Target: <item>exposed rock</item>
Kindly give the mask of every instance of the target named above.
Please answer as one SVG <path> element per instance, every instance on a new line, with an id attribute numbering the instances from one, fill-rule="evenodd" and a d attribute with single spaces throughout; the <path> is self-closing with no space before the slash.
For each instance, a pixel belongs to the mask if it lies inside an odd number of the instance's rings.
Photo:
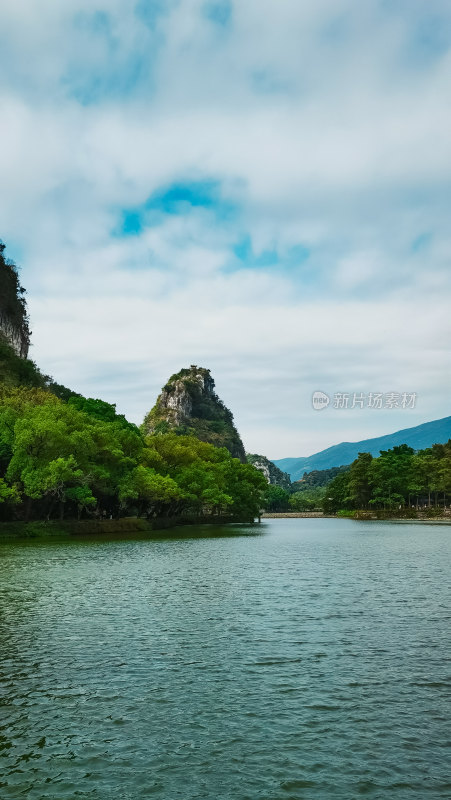
<path id="1" fill-rule="evenodd" d="M 173 429 L 180 434 L 192 434 L 201 440 L 219 447 L 226 447 L 233 456 L 245 463 L 246 457 L 242 441 L 233 423 L 233 416 L 216 394 L 214 381 L 208 369 L 193 365 L 171 376 L 160 394 L 154 407 L 146 416 L 141 429 L 145 434 L 163 432 Z"/>
<path id="2" fill-rule="evenodd" d="M 13 262 L 4 258 L 5 245 L 0 241 L 0 333 L 18 356 L 25 359 L 28 354 L 30 335 L 25 301 L 23 296 L 25 291 L 20 285 L 17 269 Z"/>
<path id="3" fill-rule="evenodd" d="M 284 472 L 274 465 L 274 463 L 264 456 L 256 454 L 247 454 L 247 461 L 264 474 L 269 484 L 279 486 L 289 492 L 291 488 L 291 479 L 288 473 Z"/>
<path id="4" fill-rule="evenodd" d="M 10 345 L 18 356 L 25 359 L 28 355 L 29 343 L 28 337 L 24 334 L 23 330 L 12 323 L 10 319 L 0 313 L 0 332 L 9 345 Z"/>

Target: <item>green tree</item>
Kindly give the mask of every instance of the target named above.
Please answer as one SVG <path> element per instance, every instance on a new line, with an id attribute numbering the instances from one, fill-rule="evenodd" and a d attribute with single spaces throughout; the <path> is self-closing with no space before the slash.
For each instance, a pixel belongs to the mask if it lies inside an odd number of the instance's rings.
<path id="1" fill-rule="evenodd" d="M 359 453 L 357 459 L 351 464 L 349 482 L 348 481 L 349 496 L 352 507 L 358 509 L 366 509 L 371 498 L 371 486 L 370 469 L 373 458 L 370 453 Z"/>
<path id="2" fill-rule="evenodd" d="M 142 445 L 139 435 L 124 429 L 118 423 L 103 423 L 57 400 L 53 403 L 28 407 L 15 422 L 12 455 L 6 474 L 7 480 L 18 483 L 25 497 L 29 514 L 33 500 L 46 500 L 45 516 L 50 516 L 56 498 L 59 504 L 61 517 L 68 499 L 85 508 L 94 506 L 91 497 L 96 498 L 98 505 L 104 506 L 105 498 L 114 498 L 117 493 L 117 487 L 124 473 L 135 466 Z M 90 489 L 91 495 L 84 491 L 66 493 L 66 489 L 72 490 L 82 486 Z"/>
<path id="3" fill-rule="evenodd" d="M 323 505 L 323 509 L 325 513 L 335 513 L 340 510 L 351 510 L 353 507 L 349 486 L 350 480 L 350 472 L 345 472 L 338 475 L 325 487 L 325 491 Z"/>
<path id="4" fill-rule="evenodd" d="M 304 512 L 313 510 L 315 506 L 315 502 L 308 498 L 308 493 L 304 492 L 296 492 L 289 497 L 289 506 L 292 511 L 297 512 Z"/>
<path id="5" fill-rule="evenodd" d="M 372 460 L 369 470 L 370 481 L 373 487 L 373 498 L 369 501 L 371 505 L 388 509 L 393 509 L 409 502 L 409 485 L 411 480 L 412 468 L 413 448 L 403 444 L 387 451 L 381 451 L 380 457 Z"/>
<path id="6" fill-rule="evenodd" d="M 183 493 L 178 484 L 171 477 L 160 475 L 150 468 L 138 464 L 129 472 L 125 474 L 119 485 L 118 495 L 122 508 L 127 507 L 131 502 L 136 505 L 139 514 L 156 515 L 161 513 L 183 497 Z"/>
<path id="7" fill-rule="evenodd" d="M 290 497 L 289 493 L 285 491 L 282 487 L 275 485 L 267 485 L 264 495 L 264 506 L 267 511 L 274 512 L 281 512 L 288 511 L 290 507 L 290 502 L 289 504 Z"/>

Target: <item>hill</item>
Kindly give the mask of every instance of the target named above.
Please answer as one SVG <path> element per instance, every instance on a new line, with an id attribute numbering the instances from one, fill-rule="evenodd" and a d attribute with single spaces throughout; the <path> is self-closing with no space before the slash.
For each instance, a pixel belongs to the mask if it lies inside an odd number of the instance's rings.
<path id="1" fill-rule="evenodd" d="M 277 459 L 272 462 L 283 471 L 288 472 L 294 482 L 301 479 L 304 473 L 316 470 L 323 470 L 349 464 L 357 458 L 359 452 L 368 452 L 377 457 L 381 450 L 386 450 L 405 443 L 416 450 L 425 449 L 436 443 L 446 443 L 451 437 L 451 416 L 445 418 L 421 424 L 417 426 L 400 430 L 380 437 L 353 442 L 343 442 L 333 446 L 307 457 Z"/>
<path id="2" fill-rule="evenodd" d="M 287 473 L 283 472 L 272 462 L 264 456 L 257 454 L 250 454 L 246 454 L 248 463 L 252 464 L 254 467 L 262 472 L 270 485 L 274 485 L 279 486 L 288 492 L 291 491 L 291 481 L 290 477 Z"/>
<path id="3" fill-rule="evenodd" d="M 193 435 L 202 441 L 212 444 L 217 447 L 226 447 L 232 456 L 237 458 L 243 463 L 247 463 L 243 444 L 233 421 L 233 415 L 216 394 L 214 381 L 208 369 L 192 365 L 172 375 L 161 391 L 154 406 L 144 419 L 141 429 L 144 434 L 163 433 L 173 430 L 180 434 Z"/>

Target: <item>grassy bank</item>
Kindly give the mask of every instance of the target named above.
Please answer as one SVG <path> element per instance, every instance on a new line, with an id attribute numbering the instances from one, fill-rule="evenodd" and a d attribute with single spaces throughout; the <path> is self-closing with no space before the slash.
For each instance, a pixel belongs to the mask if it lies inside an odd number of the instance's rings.
<path id="1" fill-rule="evenodd" d="M 43 539 L 55 537 L 62 538 L 70 536 L 100 534 L 104 535 L 121 533 L 125 534 L 139 532 L 152 532 L 152 525 L 145 520 L 137 518 L 125 518 L 120 520 L 84 521 L 54 521 L 46 522 L 38 521 L 26 523 L 22 522 L 6 522 L 0 524 L 0 541 L 5 541 L 21 539 Z"/>

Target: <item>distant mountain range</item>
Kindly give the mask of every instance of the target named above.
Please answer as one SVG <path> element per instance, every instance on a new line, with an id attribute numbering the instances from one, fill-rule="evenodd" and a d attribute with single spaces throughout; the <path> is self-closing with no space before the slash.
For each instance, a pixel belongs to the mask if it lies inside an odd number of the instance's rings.
<path id="1" fill-rule="evenodd" d="M 330 447 L 308 457 L 285 458 L 272 461 L 277 467 L 291 476 L 292 481 L 300 480 L 305 472 L 309 472 L 313 470 L 322 470 L 349 464 L 356 459 L 359 452 L 368 452 L 377 457 L 381 450 L 387 450 L 404 443 L 417 450 L 429 447 L 436 443 L 444 443 L 451 439 L 451 416 L 445 418 L 429 422 L 382 436 L 357 442 L 344 442 Z"/>

